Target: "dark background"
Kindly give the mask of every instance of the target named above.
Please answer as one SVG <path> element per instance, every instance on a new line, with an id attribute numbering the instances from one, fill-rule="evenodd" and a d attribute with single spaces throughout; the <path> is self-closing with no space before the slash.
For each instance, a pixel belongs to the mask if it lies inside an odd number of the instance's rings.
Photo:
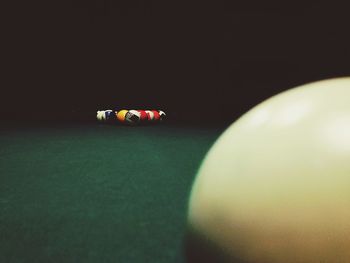
<path id="1" fill-rule="evenodd" d="M 82 120 L 94 118 L 96 110 L 103 109 L 159 108 L 165 110 L 173 120 L 190 122 L 231 121 L 261 101 L 283 90 L 308 82 L 331 77 L 350 75 L 349 58 L 349 30 L 350 20 L 347 5 L 335 1 L 298 4 L 292 1 L 261 2 L 239 1 L 212 1 L 208 2 L 131 0 L 126 1 L 102 0 L 74 0 L 57 2 L 35 3 L 28 1 L 24 3 L 15 2 L 3 7 L 5 13 L 2 33 L 3 55 L 2 61 L 4 68 L 0 112 L 1 119 L 27 120 Z"/>

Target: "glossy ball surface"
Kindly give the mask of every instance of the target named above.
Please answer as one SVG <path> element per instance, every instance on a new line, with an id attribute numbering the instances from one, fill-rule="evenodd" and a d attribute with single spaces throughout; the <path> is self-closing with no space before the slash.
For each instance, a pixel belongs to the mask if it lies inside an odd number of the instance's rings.
<path id="1" fill-rule="evenodd" d="M 228 128 L 219 138 L 208 153 L 201 166 L 193 186 L 189 203 L 188 224 L 193 233 L 203 240 L 207 240 L 227 262 L 262 263 L 313 263 L 324 262 L 341 263 L 350 262 L 350 78 L 339 78 L 310 83 L 281 93 L 261 103 L 245 114 Z"/>

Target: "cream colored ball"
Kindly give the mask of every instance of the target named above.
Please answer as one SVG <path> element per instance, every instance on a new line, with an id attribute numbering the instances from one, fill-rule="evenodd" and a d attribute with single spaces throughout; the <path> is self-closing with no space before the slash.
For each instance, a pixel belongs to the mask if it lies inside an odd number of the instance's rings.
<path id="1" fill-rule="evenodd" d="M 191 230 L 218 248 L 223 255 L 231 262 L 260 263 L 350 263 L 350 77 L 319 81 L 304 85 L 281 93 L 259 104 L 236 121 L 222 134 L 204 159 L 194 183 L 190 197 L 188 219 Z"/>

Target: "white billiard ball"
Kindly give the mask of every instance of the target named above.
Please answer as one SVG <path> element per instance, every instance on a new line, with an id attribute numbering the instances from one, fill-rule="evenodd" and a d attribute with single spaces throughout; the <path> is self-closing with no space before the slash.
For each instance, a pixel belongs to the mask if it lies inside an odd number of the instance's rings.
<path id="1" fill-rule="evenodd" d="M 231 125 L 219 138 L 207 154 L 199 170 L 193 186 L 189 202 L 188 223 L 193 235 L 197 235 L 199 239 L 205 240 L 228 262 L 271 263 L 315 263 L 324 262 L 341 263 L 350 262 L 350 78 L 337 78 L 307 84 L 281 93 L 259 104 Z"/>

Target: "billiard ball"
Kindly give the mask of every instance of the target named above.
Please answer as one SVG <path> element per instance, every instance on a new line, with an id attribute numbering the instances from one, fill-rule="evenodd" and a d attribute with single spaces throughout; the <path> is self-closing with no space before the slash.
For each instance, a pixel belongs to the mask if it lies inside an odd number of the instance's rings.
<path id="1" fill-rule="evenodd" d="M 143 110 L 138 110 L 140 114 L 140 122 L 142 123 L 146 122 L 148 117 L 147 118 L 147 113 Z"/>
<path id="2" fill-rule="evenodd" d="M 109 122 L 112 122 L 114 119 L 114 114 L 115 114 L 113 110 L 106 110 L 105 113 L 105 120 Z"/>
<path id="3" fill-rule="evenodd" d="M 147 110 L 145 111 L 147 115 L 147 117 L 149 122 L 152 122 L 154 119 L 154 114 L 151 110 Z"/>
<path id="4" fill-rule="evenodd" d="M 140 119 L 141 115 L 139 111 L 135 110 L 130 110 L 126 113 L 125 118 L 125 122 L 129 124 L 134 125 L 140 122 Z"/>
<path id="5" fill-rule="evenodd" d="M 350 78 L 337 78 L 306 84 L 279 94 L 259 104 L 236 121 L 221 135 L 207 154 L 198 172 L 191 192 L 188 211 L 189 243 L 188 258 L 194 261 L 205 252 L 212 257 L 212 262 L 289 263 L 350 262 Z M 194 250 L 200 248 L 199 253 Z"/>
<path id="6" fill-rule="evenodd" d="M 128 111 L 129 110 L 121 110 L 117 112 L 116 116 L 117 118 L 120 122 L 124 122 L 125 121 L 125 117 Z"/>
<path id="7" fill-rule="evenodd" d="M 103 122 L 109 120 L 110 110 L 99 110 L 101 111 L 97 111 L 97 115 L 96 116 L 97 120 Z"/>
<path id="8" fill-rule="evenodd" d="M 96 119 L 99 121 L 100 121 L 104 120 L 102 119 L 104 114 L 104 111 L 97 111 L 96 115 Z"/>
<path id="9" fill-rule="evenodd" d="M 152 110 L 153 114 L 154 118 L 153 116 L 154 121 L 159 121 L 160 119 L 160 115 L 158 111 L 154 110 Z"/>
<path id="10" fill-rule="evenodd" d="M 161 122 L 165 120 L 166 116 L 165 112 L 161 110 L 157 111 L 159 112 L 160 117 L 159 121 Z"/>

